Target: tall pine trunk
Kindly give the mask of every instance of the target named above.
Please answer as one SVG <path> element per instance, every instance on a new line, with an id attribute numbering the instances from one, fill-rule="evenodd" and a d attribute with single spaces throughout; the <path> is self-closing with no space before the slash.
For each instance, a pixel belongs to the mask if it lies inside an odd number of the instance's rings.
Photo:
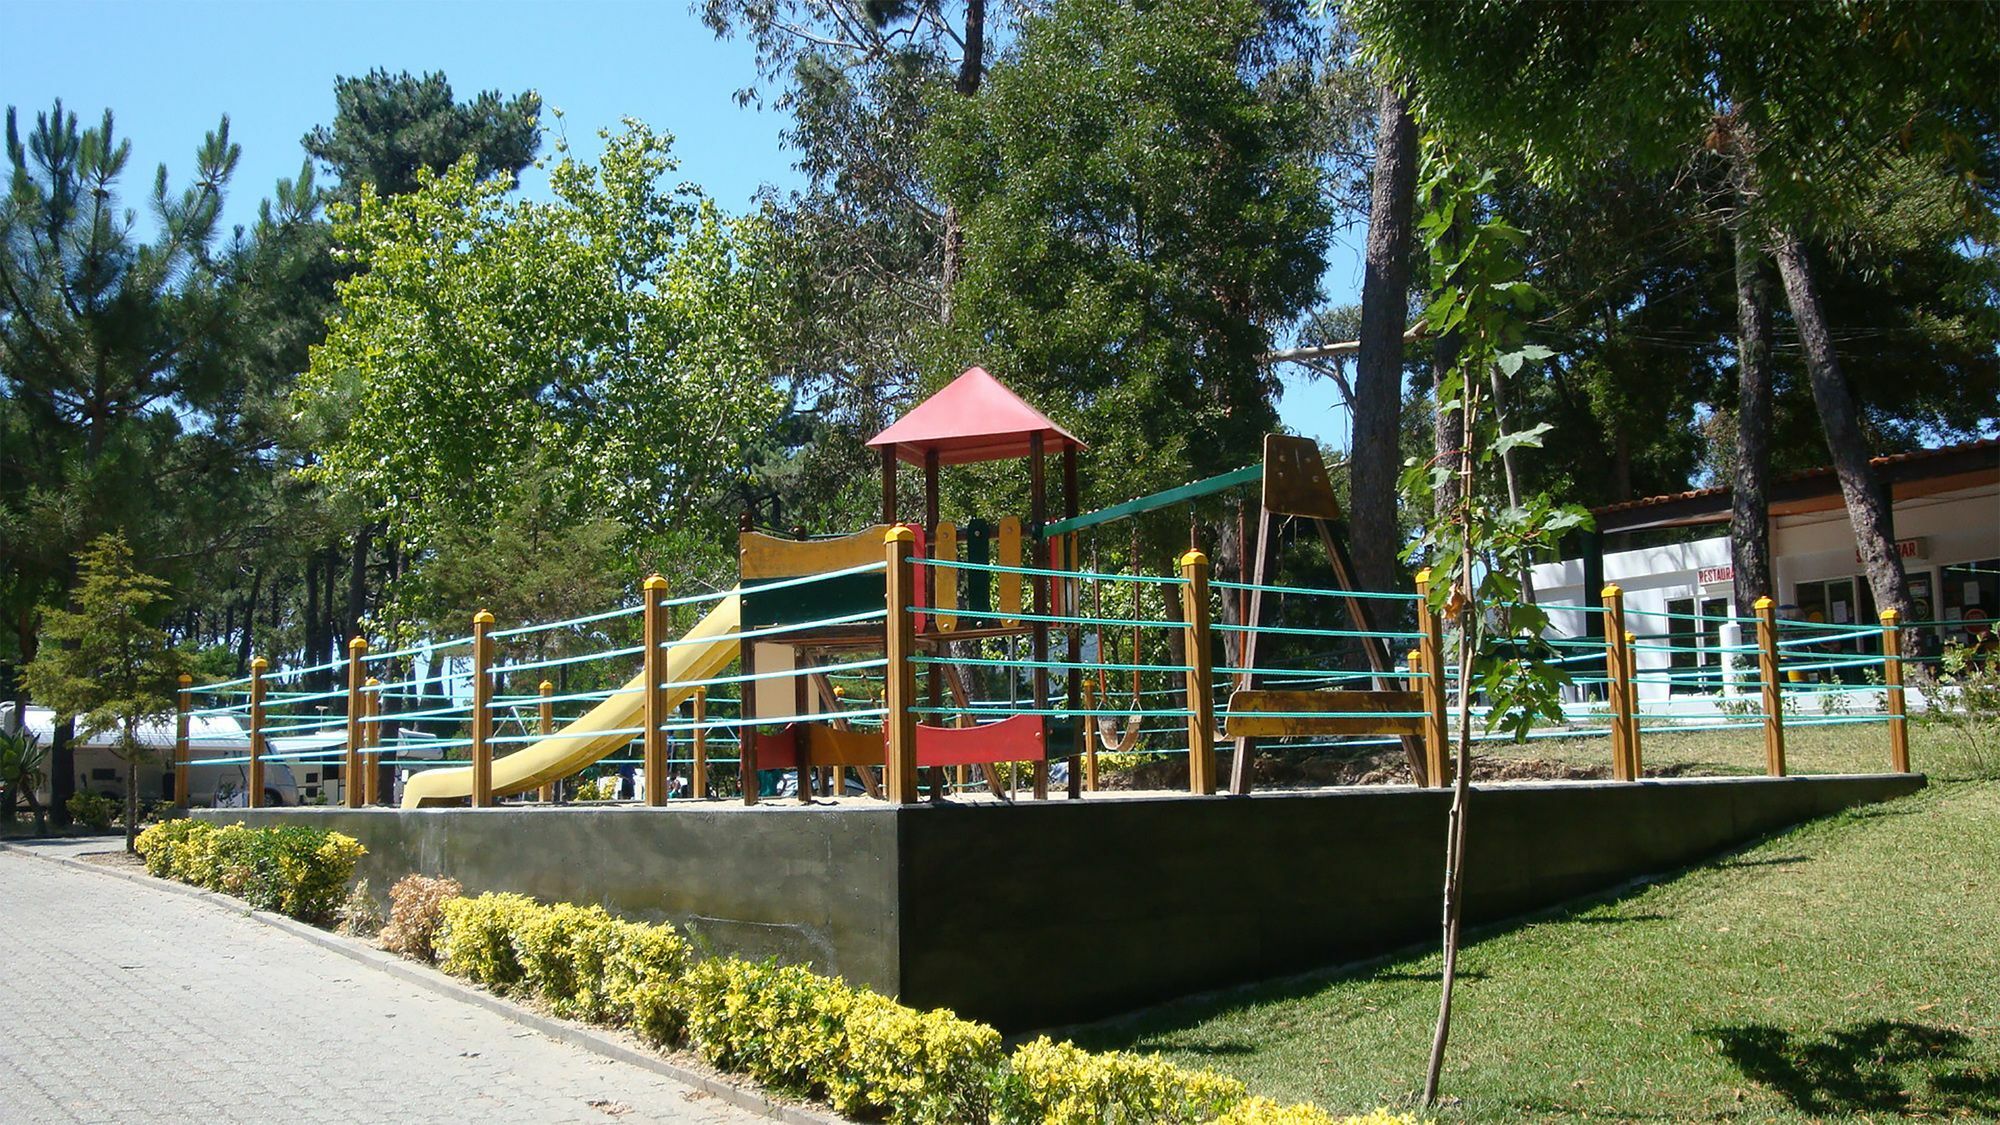
<path id="1" fill-rule="evenodd" d="M 986 18 L 986 0 L 966 0 L 963 40 L 964 50 L 955 83 L 958 95 L 970 97 L 977 93 L 983 79 L 984 34 Z M 963 235 L 960 218 L 956 208 L 948 205 L 945 212 L 942 252 L 940 322 L 948 325 L 952 318 L 954 290 L 962 271 Z"/>
<path id="2" fill-rule="evenodd" d="M 1813 394 L 1869 583 L 1879 610 L 1895 609 L 1904 620 L 1911 620 L 1912 611 L 1905 572 L 1895 546 L 1891 494 L 1872 464 L 1854 401 L 1842 373 L 1805 250 L 1795 230 L 1782 229 L 1775 233 L 1772 246 L 1807 362 Z"/>
<path id="3" fill-rule="evenodd" d="M 1736 616 L 1746 616 L 1757 598 L 1775 594 L 1770 554 L 1767 489 L 1772 415 L 1770 358 L 1771 336 L 1768 275 L 1748 212 L 1749 200 L 1739 191 L 1737 216 L 1733 229 L 1738 330 L 1738 397 L 1730 538 Z"/>
<path id="4" fill-rule="evenodd" d="M 1385 85 L 1380 92 L 1375 162 L 1365 260 L 1352 421 L 1350 522 L 1355 564 L 1362 587 L 1379 591 L 1401 591 L 1395 558 L 1400 542 L 1396 509 L 1404 351 L 1417 154 L 1417 134 L 1404 97 L 1395 86 Z"/>

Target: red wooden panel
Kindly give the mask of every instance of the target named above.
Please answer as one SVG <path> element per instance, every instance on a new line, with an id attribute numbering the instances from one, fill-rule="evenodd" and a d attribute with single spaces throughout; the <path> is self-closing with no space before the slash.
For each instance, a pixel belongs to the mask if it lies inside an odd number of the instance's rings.
<path id="1" fill-rule="evenodd" d="M 1001 721 L 972 727 L 941 727 L 918 724 L 916 754 L 918 767 L 944 767 L 1018 761 L 1046 761 L 1046 725 L 1041 715 L 1015 715 Z"/>

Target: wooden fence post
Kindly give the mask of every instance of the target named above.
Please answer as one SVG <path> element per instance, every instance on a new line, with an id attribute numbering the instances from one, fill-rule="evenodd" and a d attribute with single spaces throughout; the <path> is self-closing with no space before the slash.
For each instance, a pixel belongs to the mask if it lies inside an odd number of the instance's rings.
<path id="1" fill-rule="evenodd" d="M 645 803 L 658 808 L 667 804 L 668 783 L 668 748 L 664 726 L 667 721 L 666 693 L 667 653 L 663 646 L 668 639 L 669 613 L 660 603 L 668 584 L 664 576 L 655 573 L 644 580 L 643 587 L 643 666 L 645 678 L 643 701 L 642 759 L 645 772 Z"/>
<path id="2" fill-rule="evenodd" d="M 708 797 L 706 706 L 706 687 L 697 687 L 693 695 L 692 720 L 692 795 L 696 798 Z"/>
<path id="3" fill-rule="evenodd" d="M 1443 634 L 1442 620 L 1430 604 L 1428 595 L 1433 571 L 1426 567 L 1415 575 L 1419 631 L 1419 649 L 1412 664 L 1413 671 L 1420 671 L 1423 678 L 1417 682 L 1423 701 L 1423 739 L 1426 771 L 1425 784 L 1434 787 L 1443 787 L 1451 783 L 1451 756 L 1448 752 L 1449 736 L 1446 714 L 1446 686 L 1444 681 Z"/>
<path id="4" fill-rule="evenodd" d="M 190 760 L 189 737 L 192 675 L 183 673 L 178 676 L 178 690 L 176 694 L 176 738 L 174 766 L 175 806 L 182 809 L 190 808 L 189 786 Z"/>
<path id="5" fill-rule="evenodd" d="M 489 611 L 482 609 L 475 614 L 472 625 L 473 679 L 471 751 L 472 772 L 471 805 L 475 808 L 491 807 L 494 802 L 492 778 L 492 725 L 491 702 L 493 691 L 491 675 L 491 642 L 488 635 L 495 618 Z"/>
<path id="6" fill-rule="evenodd" d="M 1903 664 L 1899 613 L 1893 609 L 1884 609 L 1880 614 L 1884 666 L 1885 708 L 1888 713 L 1892 771 L 1902 773 L 1910 773 L 1910 765 Z"/>
<path id="7" fill-rule="evenodd" d="M 1622 589 L 1615 584 L 1607 584 L 1599 592 L 1605 613 L 1604 630 L 1606 648 L 1607 700 L 1610 710 L 1612 749 L 1612 772 L 1614 780 L 1625 781 L 1638 780 L 1633 765 L 1631 728 L 1635 704 Z"/>
<path id="8" fill-rule="evenodd" d="M 1643 780 L 1643 738 L 1640 687 L 1636 672 L 1636 635 L 1629 631 L 1623 634 L 1622 660 L 1625 674 L 1628 709 L 1626 735 L 1628 772 L 1632 781 Z"/>
<path id="9" fill-rule="evenodd" d="M 1179 558 L 1179 569 L 1185 584 L 1182 589 L 1188 668 L 1185 679 L 1190 715 L 1187 721 L 1189 740 L 1190 793 L 1209 796 L 1216 792 L 1214 739 L 1215 727 L 1209 604 L 1209 560 L 1201 551 L 1192 549 Z M 1239 753 L 1248 753 L 1249 742 L 1240 743 Z"/>
<path id="10" fill-rule="evenodd" d="M 1768 596 L 1762 596 L 1754 604 L 1757 620 L 1757 633 L 1759 653 L 1759 670 L 1764 716 L 1763 726 L 1768 776 L 1781 777 L 1786 775 L 1782 696 L 1776 603 Z"/>
<path id="11" fill-rule="evenodd" d="M 264 770 L 262 755 L 264 747 L 265 707 L 265 691 L 264 676 L 269 664 L 262 656 L 251 660 L 249 749 L 246 776 L 246 808 L 263 808 Z"/>
<path id="12" fill-rule="evenodd" d="M 538 733 L 545 737 L 554 733 L 554 724 L 553 705 L 551 699 L 554 689 L 554 684 L 546 679 L 538 684 Z M 556 798 L 556 791 L 562 779 L 555 779 L 544 783 L 540 788 L 539 799 L 546 804 L 553 803 Z"/>
<path id="13" fill-rule="evenodd" d="M 893 804 L 913 804 L 918 801 L 915 745 L 917 728 L 915 667 L 913 660 L 915 645 L 914 619 L 909 607 L 913 604 L 914 580 L 911 561 L 915 537 L 908 527 L 894 526 L 885 533 L 886 583 L 886 654 L 885 779 L 887 800 Z"/>
<path id="14" fill-rule="evenodd" d="M 363 803 L 369 807 L 384 803 L 381 788 L 381 753 L 382 731 L 379 719 L 381 712 L 381 683 L 378 678 L 370 677 L 364 681 L 363 710 L 364 725 L 363 742 L 368 752 L 365 757 L 363 781 Z"/>
<path id="15" fill-rule="evenodd" d="M 365 678 L 363 665 L 368 646 L 365 639 L 359 636 L 350 639 L 346 690 L 345 759 L 343 765 L 343 804 L 349 808 L 363 807 L 365 794 L 363 747 L 363 682 Z"/>
<path id="16" fill-rule="evenodd" d="M 1096 728 L 1097 716 L 1093 713 L 1082 717 L 1083 742 L 1085 750 L 1084 761 L 1084 786 L 1087 791 L 1096 793 L 1099 783 L 1099 766 L 1097 752 L 1098 740 Z M 1098 702 L 1097 685 L 1094 678 L 1084 678 L 1079 685 L 1085 712 L 1094 712 Z M 962 789 L 966 781 L 961 766 L 959 782 Z M 1100 663 L 1106 659 L 1100 650 L 1099 657 Z"/>

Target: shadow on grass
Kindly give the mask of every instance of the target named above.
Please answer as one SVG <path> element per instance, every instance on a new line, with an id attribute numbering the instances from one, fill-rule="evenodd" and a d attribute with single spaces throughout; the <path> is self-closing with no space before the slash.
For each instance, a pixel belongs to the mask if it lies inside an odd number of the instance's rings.
<path id="1" fill-rule="evenodd" d="M 1723 1055 L 1749 1079 L 1774 1089 L 1800 1112 L 1812 1115 L 1886 1113 L 1900 1114 L 1916 1109 L 1988 1115 L 2000 1114 L 2000 1071 L 1966 1060 L 1969 1037 L 1958 1031 L 1902 1021 L 1874 1020 L 1834 1029 L 1815 1039 L 1765 1024 L 1740 1024 L 1696 1029 L 1695 1033 L 1716 1043 Z"/>
<path id="2" fill-rule="evenodd" d="M 1714 866 L 1722 868 L 1745 868 L 1771 866 L 1781 866 L 1811 862 L 1813 857 L 1801 854 L 1759 859 L 1735 859 L 1718 862 Z"/>

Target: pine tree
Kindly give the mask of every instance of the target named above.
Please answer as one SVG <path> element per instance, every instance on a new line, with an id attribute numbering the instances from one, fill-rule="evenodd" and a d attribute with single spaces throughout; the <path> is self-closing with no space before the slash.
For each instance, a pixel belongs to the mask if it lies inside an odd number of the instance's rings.
<path id="1" fill-rule="evenodd" d="M 139 811 L 137 772 L 141 760 L 152 756 L 137 738 L 141 725 L 165 721 L 175 710 L 176 681 L 183 663 L 156 619 L 171 600 L 167 582 L 136 569 L 131 548 L 120 534 L 101 535 L 79 554 L 74 611 L 48 610 L 42 626 L 43 645 L 25 673 L 30 694 L 52 709 L 61 721 L 76 721 L 86 738 L 103 732 L 118 735 L 116 753 L 125 765 L 125 822 L 127 851 L 133 850 Z"/>

